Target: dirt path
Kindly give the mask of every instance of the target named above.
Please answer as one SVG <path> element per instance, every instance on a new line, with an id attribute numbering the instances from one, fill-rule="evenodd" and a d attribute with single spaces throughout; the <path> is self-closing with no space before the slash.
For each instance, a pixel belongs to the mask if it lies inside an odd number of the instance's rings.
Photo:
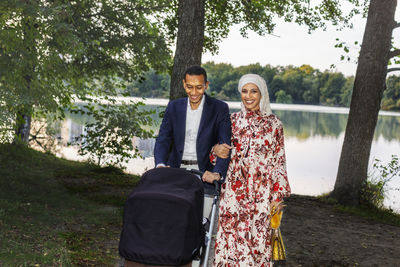
<path id="1" fill-rule="evenodd" d="M 393 267 L 400 266 L 400 227 L 393 226 L 379 223 L 335 210 L 334 206 L 317 201 L 314 197 L 292 195 L 287 201 L 287 205 L 282 223 L 281 230 L 287 253 L 287 259 L 286 266 L 316 266 L 320 267 L 325 266 L 372 266 Z M 208 259 L 211 267 L 212 259 Z"/>
<path id="2" fill-rule="evenodd" d="M 287 266 L 400 266 L 400 227 L 393 226 L 379 223 L 335 210 L 334 206 L 316 201 L 315 198 L 302 196 L 293 195 L 288 199 L 281 230 L 286 246 L 288 259 Z"/>

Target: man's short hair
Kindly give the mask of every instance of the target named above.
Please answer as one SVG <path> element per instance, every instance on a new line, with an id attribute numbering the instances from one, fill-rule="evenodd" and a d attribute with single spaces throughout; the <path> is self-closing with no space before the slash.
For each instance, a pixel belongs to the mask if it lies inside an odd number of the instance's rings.
<path id="1" fill-rule="evenodd" d="M 204 77 L 204 81 L 207 82 L 207 74 L 205 69 L 199 66 L 195 66 L 197 65 L 189 67 L 186 71 L 185 71 L 183 79 L 186 81 L 186 75 L 203 75 Z"/>

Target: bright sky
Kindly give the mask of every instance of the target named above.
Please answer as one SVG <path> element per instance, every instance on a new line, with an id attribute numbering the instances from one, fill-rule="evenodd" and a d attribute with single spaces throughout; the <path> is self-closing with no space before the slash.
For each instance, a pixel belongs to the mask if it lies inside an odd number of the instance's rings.
<path id="1" fill-rule="evenodd" d="M 240 35 L 238 26 L 233 26 L 227 38 L 220 43 L 219 53 L 215 56 L 208 53 L 203 54 L 202 62 L 213 61 L 217 63 L 230 63 L 234 66 L 248 65 L 254 63 L 259 63 L 263 65 L 269 64 L 273 66 L 288 66 L 286 65 L 300 66 L 304 64 L 308 64 L 321 71 L 328 70 L 333 63 L 337 67 L 332 70 L 342 72 L 345 76 L 355 75 L 356 67 L 355 61 L 359 51 L 359 45 L 354 45 L 355 40 L 361 43 L 365 26 L 366 20 L 358 16 L 353 21 L 354 29 L 345 29 L 341 31 L 336 31 L 334 27 L 328 27 L 327 31 L 317 30 L 308 35 L 306 26 L 299 26 L 294 23 L 277 22 L 274 35 L 269 35 L 262 37 L 252 32 L 248 33 L 248 39 L 244 38 Z M 349 62 L 340 60 L 341 55 L 345 55 L 342 49 L 333 47 L 337 43 L 336 38 L 347 43 L 350 47 L 350 54 L 353 60 Z M 400 7 L 397 7 L 395 19 L 400 22 Z M 394 30 L 394 36 L 400 36 L 400 29 Z M 395 44 L 400 43 L 400 38 L 395 38 Z"/>

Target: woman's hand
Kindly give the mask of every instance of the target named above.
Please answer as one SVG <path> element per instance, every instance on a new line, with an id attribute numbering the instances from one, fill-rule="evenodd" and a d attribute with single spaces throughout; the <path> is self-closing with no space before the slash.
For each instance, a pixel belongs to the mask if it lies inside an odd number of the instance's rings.
<path id="1" fill-rule="evenodd" d="M 270 205 L 271 211 L 275 206 L 275 213 L 278 213 L 282 211 L 285 206 L 286 208 L 286 205 L 285 205 L 283 200 L 279 201 L 272 201 Z"/>
<path id="2" fill-rule="evenodd" d="M 225 159 L 228 158 L 230 150 L 231 148 L 232 150 L 232 146 L 228 146 L 230 145 L 223 143 L 225 144 L 217 144 L 213 147 L 213 151 L 217 156 L 217 157 Z"/>

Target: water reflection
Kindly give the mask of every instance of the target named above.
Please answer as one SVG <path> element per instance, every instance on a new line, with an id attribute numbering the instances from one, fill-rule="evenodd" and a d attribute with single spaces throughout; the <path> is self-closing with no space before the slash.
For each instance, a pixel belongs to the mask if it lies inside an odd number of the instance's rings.
<path id="1" fill-rule="evenodd" d="M 334 185 L 348 114 L 323 113 L 300 111 L 277 110 L 273 112 L 280 117 L 284 125 L 288 173 L 293 192 L 298 194 L 317 195 L 331 191 Z M 390 159 L 392 154 L 399 154 L 400 148 L 400 116 L 379 116 L 371 151 L 371 163 L 375 157 L 387 163 Z M 140 174 L 154 166 L 153 152 L 155 140 L 151 139 L 144 140 L 139 138 L 134 138 L 133 142 L 145 159 L 132 159 L 126 164 L 128 172 Z M 75 115 L 67 118 L 62 125 L 61 133 L 61 139 L 71 141 L 85 132 L 83 125 L 89 118 L 84 118 Z M 396 191 L 391 191 L 385 204 L 392 207 L 400 212 L 400 193 Z M 77 148 L 64 147 L 60 151 L 59 155 L 71 159 L 83 159 L 77 155 Z M 157 132 L 161 120 L 157 114 L 152 117 L 157 122 L 153 129 Z M 400 177 L 391 183 L 391 187 L 400 188 Z M 158 108 L 159 113 L 165 108 Z M 148 106 L 145 108 L 155 108 L 155 106 Z M 231 112 L 237 111 L 232 108 Z"/>
<path id="2" fill-rule="evenodd" d="M 295 137 L 301 140 L 305 140 L 309 138 L 314 136 L 337 137 L 343 132 L 346 126 L 347 115 L 343 114 L 321 113 L 312 112 L 292 111 L 288 111 L 278 110 L 274 112 L 282 121 L 284 125 L 285 136 Z"/>

